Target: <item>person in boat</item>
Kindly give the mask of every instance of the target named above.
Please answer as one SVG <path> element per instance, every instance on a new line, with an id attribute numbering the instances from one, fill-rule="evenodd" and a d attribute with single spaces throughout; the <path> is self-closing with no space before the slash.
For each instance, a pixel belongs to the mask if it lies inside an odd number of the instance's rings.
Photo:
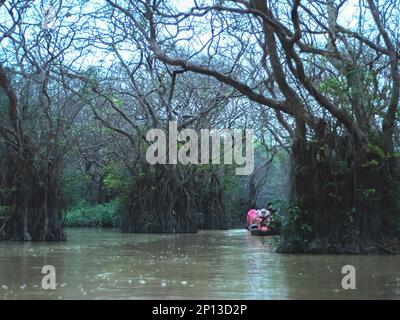
<path id="1" fill-rule="evenodd" d="M 267 231 L 269 229 L 269 225 L 268 224 L 271 216 L 271 212 L 268 210 L 264 208 L 260 210 L 259 209 L 257 213 L 258 219 L 258 229 L 262 229 Z"/>
<path id="2" fill-rule="evenodd" d="M 247 213 L 247 227 L 249 230 L 256 229 L 266 229 L 268 228 L 268 224 L 270 213 L 267 209 L 264 208 L 260 210 L 252 209 Z"/>
<path id="3" fill-rule="evenodd" d="M 257 209 L 250 209 L 247 214 L 247 228 L 250 229 L 253 227 L 251 226 L 257 225 L 258 221 Z"/>

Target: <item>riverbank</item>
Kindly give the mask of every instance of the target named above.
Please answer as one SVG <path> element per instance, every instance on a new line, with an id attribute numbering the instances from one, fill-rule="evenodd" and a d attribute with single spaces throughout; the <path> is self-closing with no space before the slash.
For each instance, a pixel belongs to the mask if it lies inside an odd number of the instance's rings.
<path id="1" fill-rule="evenodd" d="M 65 215 L 63 221 L 64 226 L 69 227 L 120 227 L 119 205 L 119 201 L 113 201 L 108 203 L 92 206 L 85 204 L 78 207 L 67 210 Z"/>
<path id="2" fill-rule="evenodd" d="M 64 227 L 120 227 L 121 222 L 120 211 L 120 201 L 117 199 L 107 203 L 92 206 L 84 203 L 76 207 L 66 210 L 63 221 Z M 243 216 L 243 220 L 241 221 L 238 216 L 234 216 L 229 223 L 229 229 L 239 229 L 245 227 L 245 216 Z"/>

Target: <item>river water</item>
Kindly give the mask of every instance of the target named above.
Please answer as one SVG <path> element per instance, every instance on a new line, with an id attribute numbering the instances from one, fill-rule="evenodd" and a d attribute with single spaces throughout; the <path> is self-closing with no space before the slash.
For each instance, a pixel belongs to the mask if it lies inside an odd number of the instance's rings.
<path id="1" fill-rule="evenodd" d="M 246 230 L 204 231 L 194 234 L 165 235 L 149 234 L 122 234 L 118 230 L 74 228 L 67 230 L 69 241 L 61 243 L 0 242 L 0 299 L 349 299 L 353 298 L 380 299 L 400 299 L 400 256 L 283 255 L 274 253 L 272 247 L 260 238 L 249 235 Z M 344 265 L 353 265 L 356 269 L 356 290 L 343 290 L 341 284 L 343 275 L 341 271 Z M 43 290 L 41 284 L 43 276 L 41 272 L 44 265 L 53 265 L 56 270 L 56 290 Z"/>

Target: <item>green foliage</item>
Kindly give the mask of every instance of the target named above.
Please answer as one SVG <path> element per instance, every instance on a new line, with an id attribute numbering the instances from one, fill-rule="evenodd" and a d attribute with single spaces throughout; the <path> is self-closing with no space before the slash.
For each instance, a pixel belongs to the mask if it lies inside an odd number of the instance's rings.
<path id="1" fill-rule="evenodd" d="M 374 188 L 368 188 L 364 189 L 360 189 L 357 191 L 361 192 L 363 198 L 365 199 L 369 199 L 376 194 L 376 189 Z"/>
<path id="2" fill-rule="evenodd" d="M 98 70 L 94 67 L 89 67 L 87 71 L 86 69 L 85 75 L 88 79 L 85 83 L 81 90 L 83 97 L 88 98 L 92 95 L 92 90 L 98 87 L 99 77 Z"/>
<path id="3" fill-rule="evenodd" d="M 89 187 L 90 177 L 85 175 L 83 175 L 79 172 L 74 170 L 69 170 L 64 173 L 61 179 L 61 185 L 63 192 L 64 198 L 67 204 L 68 208 L 74 207 L 83 206 L 85 201 L 84 196 L 87 191 Z"/>
<path id="4" fill-rule="evenodd" d="M 123 107 L 124 103 L 125 102 L 121 99 L 117 97 L 113 96 L 111 98 L 112 103 L 117 107 L 119 108 Z"/>
<path id="5" fill-rule="evenodd" d="M 10 209 L 9 206 L 0 206 L 0 219 L 3 218 L 7 217 L 10 213 Z"/>
<path id="6" fill-rule="evenodd" d="M 89 227 L 93 226 L 104 227 L 118 227 L 120 223 L 119 211 L 120 205 L 120 201 L 121 200 L 117 199 L 111 202 L 97 205 L 93 207 L 86 206 L 77 208 L 74 208 L 67 211 L 63 221 L 65 226 L 80 226 Z"/>
<path id="7" fill-rule="evenodd" d="M 272 207 L 276 209 L 277 210 L 273 215 L 272 213 L 272 217 L 270 220 L 269 225 L 273 231 L 274 231 L 279 233 L 282 227 L 283 222 L 285 221 L 285 217 L 287 208 L 285 204 L 287 202 L 284 200 L 279 199 L 275 199 L 271 201 L 268 201 L 272 203 Z"/>
<path id="8" fill-rule="evenodd" d="M 157 220 L 155 218 L 152 214 L 145 214 L 144 216 L 143 214 L 143 219 L 144 229 L 147 230 L 152 230 L 155 226 L 157 224 Z"/>
<path id="9" fill-rule="evenodd" d="M 379 162 L 377 160 L 373 159 L 373 160 L 367 162 L 362 165 L 362 167 L 375 167 L 379 165 Z"/>
<path id="10" fill-rule="evenodd" d="M 320 90 L 324 93 L 329 94 L 333 96 L 340 97 L 344 97 L 348 94 L 349 90 L 347 84 L 343 81 L 340 80 L 336 78 L 328 78 L 320 83 L 319 86 L 319 90 Z"/>
<path id="11" fill-rule="evenodd" d="M 113 162 L 109 162 L 105 170 L 106 172 L 105 179 L 104 177 L 103 182 L 106 188 L 109 192 L 122 192 L 128 188 L 129 183 L 129 179 L 126 178 L 129 177 L 125 171 L 120 165 Z"/>
<path id="12" fill-rule="evenodd" d="M 391 155 L 387 153 L 379 146 L 375 144 L 369 144 L 368 147 L 370 152 L 375 155 L 379 157 L 383 160 L 387 159 L 391 157 Z"/>
<path id="13" fill-rule="evenodd" d="M 299 204 L 295 202 L 279 201 L 277 203 L 280 208 L 278 211 L 282 213 L 279 216 L 280 222 L 282 225 L 281 246 L 278 248 L 278 252 L 303 252 L 307 247 L 311 241 L 313 232 L 312 227 L 307 221 L 308 216 L 307 212 L 302 211 Z"/>

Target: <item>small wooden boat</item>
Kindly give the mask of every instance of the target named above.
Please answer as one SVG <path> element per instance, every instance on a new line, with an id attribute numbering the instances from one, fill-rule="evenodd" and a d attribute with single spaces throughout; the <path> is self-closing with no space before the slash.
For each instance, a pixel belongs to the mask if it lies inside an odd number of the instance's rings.
<path id="1" fill-rule="evenodd" d="M 280 234 L 275 230 L 268 227 L 269 228 L 264 227 L 260 228 L 259 229 L 257 225 L 253 225 L 248 228 L 248 229 L 253 236 L 272 236 Z"/>

